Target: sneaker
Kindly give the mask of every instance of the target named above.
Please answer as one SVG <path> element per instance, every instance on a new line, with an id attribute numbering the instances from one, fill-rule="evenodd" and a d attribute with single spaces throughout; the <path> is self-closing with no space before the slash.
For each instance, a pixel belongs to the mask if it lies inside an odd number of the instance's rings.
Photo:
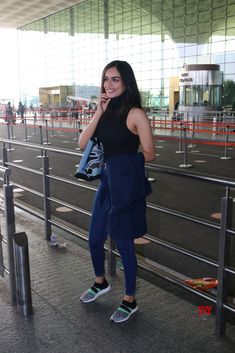
<path id="1" fill-rule="evenodd" d="M 123 300 L 122 303 L 113 314 L 110 319 L 112 321 L 116 323 L 120 323 L 125 321 L 129 319 L 131 315 L 137 311 L 138 309 L 138 307 L 136 302 L 134 299 L 134 302 L 130 303 L 127 301 Z"/>
<path id="2" fill-rule="evenodd" d="M 101 285 L 96 283 L 95 282 L 93 286 L 87 290 L 81 295 L 80 300 L 84 303 L 89 303 L 94 301 L 100 296 L 110 291 L 111 290 L 111 286 L 109 285 L 107 281 Z"/>

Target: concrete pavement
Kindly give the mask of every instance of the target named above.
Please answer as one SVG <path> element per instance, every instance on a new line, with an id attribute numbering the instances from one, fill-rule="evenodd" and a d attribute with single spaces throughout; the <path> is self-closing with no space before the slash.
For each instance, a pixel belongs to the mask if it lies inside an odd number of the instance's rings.
<path id="1" fill-rule="evenodd" d="M 157 353 L 203 353 L 230 353 L 234 352 L 235 342 L 235 328 L 228 323 L 225 338 L 217 339 L 214 334 L 215 324 L 215 315 L 200 314 L 198 306 L 207 304 L 194 297 L 193 301 L 184 299 L 183 291 L 163 285 L 157 286 L 139 277 L 137 281 L 137 298 L 139 310 L 128 322 L 116 325 L 111 323 L 109 318 L 120 302 L 123 291 L 123 272 L 119 269 L 115 278 L 108 278 L 112 287 L 112 291 L 97 300 L 97 302 L 85 305 L 80 303 L 79 296 L 93 281 L 92 269 L 89 254 L 85 246 L 81 247 L 66 239 L 66 249 L 52 248 L 43 238 L 43 224 L 36 218 L 16 209 L 16 231 L 26 231 L 29 241 L 33 311 L 33 316 L 26 318 L 19 316 L 10 304 L 8 285 L 8 277 L 0 278 L 0 309 L 1 313 L 0 330 L 1 353 L 81 353 Z M 4 218 L 1 212 L 1 227 L 4 234 Z M 58 239 L 59 243 L 63 243 L 64 239 L 59 234 Z"/>

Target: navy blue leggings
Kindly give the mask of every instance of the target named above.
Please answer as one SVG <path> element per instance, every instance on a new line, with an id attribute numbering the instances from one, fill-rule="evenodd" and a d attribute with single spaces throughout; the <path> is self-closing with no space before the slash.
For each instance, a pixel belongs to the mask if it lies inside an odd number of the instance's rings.
<path id="1" fill-rule="evenodd" d="M 122 259 L 124 269 L 125 281 L 125 294 L 131 296 L 135 294 L 136 283 L 137 269 L 137 264 L 134 243 L 134 239 L 129 240 L 116 240 L 116 245 Z M 89 243 L 90 251 L 93 265 L 95 274 L 97 277 L 105 275 L 105 270 L 104 263 L 105 261 L 104 242 L 106 239 L 105 235 L 103 239 L 99 236 L 95 236 L 95 233 L 93 233 L 92 236 L 90 234 Z"/>
<path id="2" fill-rule="evenodd" d="M 109 234 L 109 214 L 111 205 L 110 202 L 109 188 L 107 176 L 105 170 L 103 170 L 98 190 L 95 197 L 89 231 L 89 246 L 93 265 L 95 274 L 97 277 L 105 275 L 105 261 L 104 244 L 108 234 Z M 117 248 L 121 256 L 123 264 L 125 277 L 125 286 L 126 288 L 125 295 L 134 295 L 135 293 L 137 270 L 137 265 L 134 242 L 134 239 L 115 239 Z"/>

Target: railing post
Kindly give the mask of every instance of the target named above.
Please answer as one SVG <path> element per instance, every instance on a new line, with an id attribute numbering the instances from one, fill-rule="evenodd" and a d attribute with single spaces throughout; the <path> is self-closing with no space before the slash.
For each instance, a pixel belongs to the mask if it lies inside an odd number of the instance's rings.
<path id="1" fill-rule="evenodd" d="M 43 138 L 42 131 L 42 127 L 43 126 L 39 125 L 40 137 L 40 145 L 43 145 Z M 38 158 L 42 158 L 43 156 L 43 150 L 41 150 L 41 154 L 36 157 Z"/>
<path id="2" fill-rule="evenodd" d="M 217 291 L 216 314 L 216 336 L 219 337 L 225 333 L 226 325 L 225 310 L 223 304 L 226 299 L 227 295 L 227 274 L 225 268 L 229 261 L 231 240 L 227 235 L 227 229 L 231 227 L 232 223 L 232 209 L 233 201 L 232 197 L 229 197 L 229 187 L 227 187 L 226 196 L 222 198 L 221 203 L 221 219 L 219 243 L 218 268 L 218 284 Z"/>
<path id="3" fill-rule="evenodd" d="M 0 276 L 3 277 L 4 277 L 4 268 L 3 253 L 2 243 L 3 239 L 2 241 L 1 227 L 0 229 Z"/>
<path id="4" fill-rule="evenodd" d="M 175 151 L 175 153 L 180 154 L 185 152 L 182 150 L 182 146 L 183 132 L 182 122 L 181 120 L 179 125 L 180 127 L 179 145 L 179 150 L 177 151 Z"/>
<path id="5" fill-rule="evenodd" d="M 191 117 L 190 122 L 190 127 L 192 122 L 192 126 L 191 139 L 192 140 L 191 144 L 188 145 L 188 147 L 192 148 L 196 146 L 197 145 L 193 144 L 194 139 L 195 135 L 195 117 L 193 117 L 195 116 Z"/>
<path id="6" fill-rule="evenodd" d="M 15 232 L 15 216 L 14 212 L 13 191 L 13 186 L 8 183 L 3 185 L 4 193 L 4 208 L 5 218 L 6 236 L 7 240 L 8 258 L 9 276 L 9 280 L 10 294 L 11 304 L 14 305 L 16 304 L 16 289 L 15 266 L 14 258 L 13 243 L 13 235 Z"/>
<path id="7" fill-rule="evenodd" d="M 75 137 L 74 136 L 73 140 L 78 140 L 79 138 L 79 121 L 80 120 L 76 119 L 74 121 L 74 125 L 75 135 L 74 133 Z"/>
<path id="8" fill-rule="evenodd" d="M 7 126 L 7 133 L 8 139 L 11 139 L 10 132 L 10 125 L 8 121 Z M 8 151 L 14 151 L 14 149 L 12 149 L 11 144 L 10 142 L 8 145 L 9 146 Z"/>
<path id="9" fill-rule="evenodd" d="M 25 317 L 32 314 L 32 301 L 31 290 L 30 273 L 29 258 L 28 245 L 28 241 L 26 233 L 22 232 L 23 233 L 15 233 L 13 236 L 13 244 L 15 263 L 16 284 L 17 294 L 16 298 L 17 300 L 17 310 L 19 314 Z"/>
<path id="10" fill-rule="evenodd" d="M 213 134 L 217 134 L 218 132 L 218 117 L 216 114 L 213 118 L 213 123 L 212 128 Z"/>
<path id="11" fill-rule="evenodd" d="M 11 138 L 10 133 L 10 125 L 8 121 L 7 124 L 7 136 L 9 140 Z"/>
<path id="12" fill-rule="evenodd" d="M 7 167 L 8 157 L 8 153 L 7 155 L 8 150 L 7 150 L 5 142 L 3 143 L 2 152 L 2 163 L 4 167 Z"/>
<path id="13" fill-rule="evenodd" d="M 15 139 L 13 125 L 14 127 L 13 122 L 10 126 L 11 130 L 11 139 Z"/>
<path id="14" fill-rule="evenodd" d="M 179 167 L 184 168 L 188 168 L 192 167 L 192 165 L 187 163 L 187 149 L 186 134 L 186 127 L 183 128 L 184 134 L 184 151 L 183 149 L 184 155 L 184 163 L 179 165 Z"/>
<path id="15" fill-rule="evenodd" d="M 39 128 L 40 132 L 40 144 L 43 145 L 43 138 L 42 131 L 42 127 L 40 124 Z"/>
<path id="16" fill-rule="evenodd" d="M 52 118 L 51 120 L 52 134 L 53 138 L 55 134 L 54 129 L 54 121 Z"/>
<path id="17" fill-rule="evenodd" d="M 45 141 L 44 145 L 49 145 L 50 144 L 49 140 L 48 129 L 48 121 L 49 120 L 45 119 L 45 123 L 46 127 L 45 125 L 46 133 L 46 143 Z"/>
<path id="18" fill-rule="evenodd" d="M 115 242 L 115 240 L 109 237 L 108 240 L 108 272 L 110 276 L 115 276 L 116 274 L 116 257 L 114 253 L 115 247 L 116 247 Z"/>
<path id="19" fill-rule="evenodd" d="M 227 160 L 232 158 L 228 156 L 228 146 L 227 146 L 229 138 L 228 140 L 228 137 L 229 127 L 230 126 L 226 125 L 226 129 L 225 140 L 225 147 L 224 156 L 219 158 L 222 159 Z"/>
<path id="20" fill-rule="evenodd" d="M 35 116 L 36 118 L 36 113 L 34 113 L 33 125 L 34 125 L 33 131 L 32 135 L 36 135 L 37 134 L 36 129 L 36 120 Z"/>
<path id="21" fill-rule="evenodd" d="M 50 199 L 50 188 L 49 169 L 49 158 L 46 153 L 46 151 L 43 151 L 42 161 L 43 165 L 43 185 L 44 203 L 44 207 L 45 227 L 45 238 L 48 242 L 49 241 L 51 236 L 51 225 L 50 221 L 51 217 L 51 207 L 49 197 Z"/>
<path id="22" fill-rule="evenodd" d="M 26 118 L 24 118 L 25 132 L 25 139 L 23 139 L 24 142 L 28 142 L 31 140 L 29 139 L 28 138 L 27 127 L 27 123 Z"/>

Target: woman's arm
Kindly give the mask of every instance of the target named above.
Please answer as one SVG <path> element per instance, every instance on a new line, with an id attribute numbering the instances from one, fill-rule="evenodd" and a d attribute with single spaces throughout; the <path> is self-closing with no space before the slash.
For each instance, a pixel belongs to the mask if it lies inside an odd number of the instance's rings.
<path id="1" fill-rule="evenodd" d="M 148 118 L 146 114 L 143 110 L 138 108 L 134 108 L 129 112 L 127 120 L 127 126 L 133 133 L 138 134 L 140 141 L 145 160 L 145 162 L 149 162 L 154 160 L 155 158 L 155 147 L 153 137 L 152 130 L 149 119 Z"/>
<path id="2" fill-rule="evenodd" d="M 78 143 L 79 148 L 83 150 L 84 149 L 85 149 L 87 144 L 89 140 L 93 135 L 97 126 L 98 123 L 103 113 L 106 109 L 110 101 L 110 100 L 106 94 L 101 94 L 99 102 L 97 106 L 97 109 L 93 116 L 93 117 L 89 124 L 83 131 L 80 135 Z"/>

